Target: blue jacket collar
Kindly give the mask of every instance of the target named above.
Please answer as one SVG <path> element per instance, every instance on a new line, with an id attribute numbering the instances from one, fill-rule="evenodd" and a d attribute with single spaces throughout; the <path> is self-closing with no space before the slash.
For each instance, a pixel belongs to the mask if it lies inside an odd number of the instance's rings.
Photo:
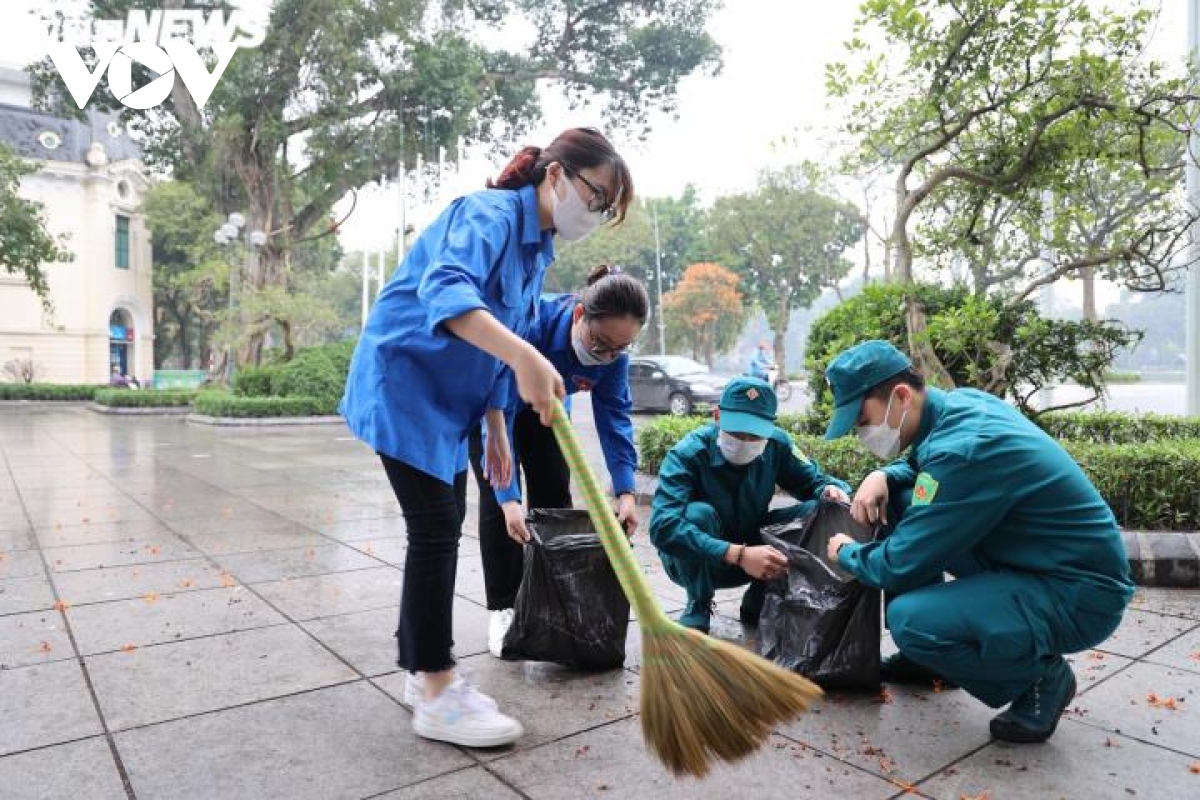
<path id="1" fill-rule="evenodd" d="M 533 183 L 516 190 L 521 204 L 521 235 L 520 242 L 526 245 L 543 243 L 547 239 L 552 242 L 553 232 L 549 231 L 543 232 L 540 227 L 540 220 L 537 197 L 537 188 Z"/>

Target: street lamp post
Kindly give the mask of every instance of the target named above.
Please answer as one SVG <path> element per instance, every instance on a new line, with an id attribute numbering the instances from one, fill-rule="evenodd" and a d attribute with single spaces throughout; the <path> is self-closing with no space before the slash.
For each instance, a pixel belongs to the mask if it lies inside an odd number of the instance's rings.
<path id="1" fill-rule="evenodd" d="M 246 226 L 246 216 L 238 212 L 232 212 L 228 217 L 226 222 L 214 232 L 214 240 L 218 245 L 230 247 L 232 256 L 229 261 L 230 265 L 230 287 L 228 307 L 230 321 L 237 320 L 235 331 L 241 331 L 240 316 L 240 286 L 243 269 L 240 261 L 245 260 L 244 270 L 247 276 L 253 276 L 257 270 L 258 250 L 265 245 L 268 237 L 266 233 L 257 229 L 242 231 Z M 225 383 L 232 388 L 235 372 L 236 349 L 230 344 L 227 348 L 225 371 Z M 240 253 L 236 249 L 239 244 L 242 248 Z"/>
<path id="2" fill-rule="evenodd" d="M 655 241 L 655 253 L 656 265 L 655 270 L 657 289 L 657 310 L 656 314 L 659 344 L 658 352 L 666 355 L 665 328 L 665 319 L 663 305 L 662 276 L 661 246 L 659 226 L 656 204 L 651 204 Z"/>
<path id="3" fill-rule="evenodd" d="M 1190 415 L 1200 415 L 1200 262 L 1200 221 L 1194 221 L 1191 226 L 1188 273 L 1186 291 L 1185 337 L 1186 355 L 1186 413 Z M 1188 141 L 1186 167 L 1187 205 L 1190 213 L 1195 214 L 1200 205 L 1200 166 L 1196 162 L 1200 149 L 1200 131 L 1193 122 Z M 1200 56 L 1200 0 L 1188 0 L 1188 35 L 1189 55 L 1194 60 Z"/>

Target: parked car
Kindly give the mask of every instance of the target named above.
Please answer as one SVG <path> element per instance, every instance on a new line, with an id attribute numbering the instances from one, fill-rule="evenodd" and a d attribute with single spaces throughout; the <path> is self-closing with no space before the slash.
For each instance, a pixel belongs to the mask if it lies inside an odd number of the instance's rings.
<path id="1" fill-rule="evenodd" d="M 669 355 L 636 356 L 630 360 L 629 381 L 634 409 L 653 410 L 665 410 L 675 415 L 680 416 L 717 405 L 723 389 L 728 380 L 711 372 L 703 365 L 689 358 Z"/>

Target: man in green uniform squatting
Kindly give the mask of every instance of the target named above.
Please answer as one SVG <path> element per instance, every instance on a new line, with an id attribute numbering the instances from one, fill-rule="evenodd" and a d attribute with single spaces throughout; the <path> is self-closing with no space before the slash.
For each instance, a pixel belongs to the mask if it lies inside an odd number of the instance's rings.
<path id="1" fill-rule="evenodd" d="M 667 453 L 659 473 L 659 484 L 652 503 L 650 535 L 670 579 L 687 590 L 687 607 L 679 619 L 682 625 L 708 633 L 715 590 L 750 584 L 741 601 L 740 616 L 745 624 L 756 625 L 764 602 L 764 581 L 782 574 L 788 568 L 785 555 L 762 542 L 760 527 L 792 520 L 813 510 L 821 495 L 847 502 L 848 484 L 826 475 L 794 445 L 787 433 L 774 425 L 778 401 L 770 385 L 759 378 L 734 379 L 725 387 L 713 423 L 688 434 Z M 802 502 L 785 508 L 768 510 L 777 484 Z"/>
<path id="2" fill-rule="evenodd" d="M 1082 651 L 1105 640 L 1117 627 L 1133 592 L 1125 550 L 1113 514 L 1079 467 L 1057 443 L 1007 403 L 980 390 L 927 388 L 907 357 L 886 341 L 867 341 L 842 352 L 826 368 L 836 407 L 825 437 L 835 439 L 855 430 L 865 446 L 884 461 L 911 447 L 908 455 L 869 475 L 856 492 L 851 512 L 859 521 L 893 525 L 885 539 L 860 545 L 841 533 L 830 539 L 828 556 L 864 582 L 887 592 L 886 623 L 900 652 L 885 663 L 885 673 L 932 676 L 933 669 L 992 708 L 1010 706 L 989 723 L 993 737 L 1010 742 L 1042 742 L 1050 737 L 1076 690 L 1076 679 L 1062 654 Z M 943 583 L 943 571 L 957 579 Z"/>

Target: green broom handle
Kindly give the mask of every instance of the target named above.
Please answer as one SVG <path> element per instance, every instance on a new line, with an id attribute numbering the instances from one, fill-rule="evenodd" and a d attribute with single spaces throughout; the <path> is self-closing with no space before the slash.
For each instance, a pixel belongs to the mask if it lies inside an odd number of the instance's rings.
<path id="1" fill-rule="evenodd" d="M 646 580 L 633 555 L 632 549 L 606 498 L 594 473 L 584 458 L 577 435 L 561 401 L 556 399 L 552 424 L 554 433 L 573 475 L 582 486 L 588 511 L 611 564 L 625 594 L 636 613 L 643 630 L 671 621 L 658 605 Z"/>

